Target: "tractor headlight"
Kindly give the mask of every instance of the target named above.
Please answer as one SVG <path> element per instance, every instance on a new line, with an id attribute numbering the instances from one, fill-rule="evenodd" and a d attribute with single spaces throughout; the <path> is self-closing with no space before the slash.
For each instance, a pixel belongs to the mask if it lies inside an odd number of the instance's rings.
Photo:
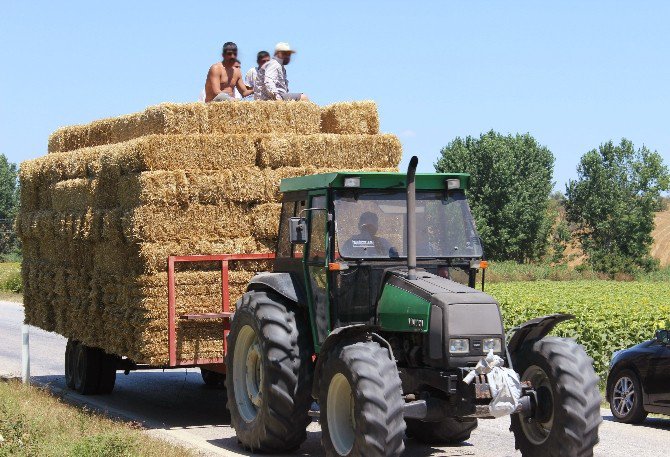
<path id="1" fill-rule="evenodd" d="M 482 341 L 482 350 L 485 354 L 492 350 L 494 353 L 498 352 L 502 352 L 502 342 L 500 338 L 484 338 Z"/>
<path id="2" fill-rule="evenodd" d="M 469 353 L 469 339 L 449 339 L 449 352 L 453 354 L 462 354 Z"/>

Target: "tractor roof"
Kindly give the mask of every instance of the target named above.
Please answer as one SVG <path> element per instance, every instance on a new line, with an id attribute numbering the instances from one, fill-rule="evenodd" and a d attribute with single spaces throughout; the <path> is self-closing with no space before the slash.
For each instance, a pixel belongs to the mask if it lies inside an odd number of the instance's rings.
<path id="1" fill-rule="evenodd" d="M 282 179 L 280 186 L 280 192 L 286 192 L 301 191 L 330 188 L 348 188 L 352 187 L 368 189 L 377 189 L 406 188 L 406 173 L 354 172 L 337 172 L 335 173 L 326 173 Z M 469 188 L 470 175 L 463 173 L 416 173 L 415 182 L 417 190 L 442 190 L 446 188 L 448 179 L 459 180 L 461 190 Z M 345 186 L 345 178 L 359 178 L 359 182 L 356 186 L 356 180 L 350 181 Z"/>

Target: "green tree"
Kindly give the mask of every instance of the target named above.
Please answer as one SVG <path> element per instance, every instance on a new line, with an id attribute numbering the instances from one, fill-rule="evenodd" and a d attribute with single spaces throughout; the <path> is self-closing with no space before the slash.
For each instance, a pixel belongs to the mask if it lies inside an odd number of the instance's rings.
<path id="1" fill-rule="evenodd" d="M 458 137 L 441 150 L 441 156 L 435 166 L 437 172 L 466 172 L 472 174 L 471 187 L 468 193 L 474 216 L 488 257 L 497 260 L 512 260 L 523 262 L 538 259 L 546 253 L 553 220 L 549 213 L 549 196 L 552 189 L 552 180 L 554 157 L 549 149 L 541 145 L 529 134 L 503 135 L 491 130 L 477 138 L 469 136 L 464 139 Z"/>
<path id="2" fill-rule="evenodd" d="M 18 176 L 16 164 L 11 163 L 4 154 L 0 154 L 0 255 L 6 255 L 18 250 L 18 245 L 17 238 L 14 231 L 14 221 L 18 208 Z"/>
<path id="3" fill-rule="evenodd" d="M 644 147 L 636 149 L 631 141 L 622 138 L 619 146 L 610 141 L 588 152 L 582 157 L 578 166 L 578 179 L 570 181 L 566 187 L 566 208 L 568 220 L 576 225 L 576 232 L 592 266 L 597 270 L 611 274 L 620 272 L 633 273 L 641 269 L 647 271 L 656 269 L 658 262 L 650 256 L 650 247 L 653 241 L 651 234 L 654 227 L 654 214 L 663 207 L 661 193 L 670 187 L 670 175 L 659 154 Z"/>

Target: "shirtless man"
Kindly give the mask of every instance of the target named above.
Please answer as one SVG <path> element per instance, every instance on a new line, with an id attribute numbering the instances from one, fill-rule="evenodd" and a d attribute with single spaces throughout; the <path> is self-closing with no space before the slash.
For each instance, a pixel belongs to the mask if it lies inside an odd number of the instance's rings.
<path id="1" fill-rule="evenodd" d="M 253 90 L 247 89 L 245 84 L 239 67 L 235 69 L 235 64 L 237 60 L 237 45 L 231 41 L 224 44 L 222 54 L 223 60 L 211 66 L 208 72 L 205 88 L 206 97 L 205 102 L 217 101 L 234 100 L 233 88 L 237 88 L 242 97 L 252 94 Z"/>

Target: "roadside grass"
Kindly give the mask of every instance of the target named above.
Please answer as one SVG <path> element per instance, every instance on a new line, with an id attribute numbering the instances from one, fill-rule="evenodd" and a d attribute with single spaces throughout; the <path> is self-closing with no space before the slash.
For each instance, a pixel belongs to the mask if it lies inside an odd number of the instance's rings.
<path id="1" fill-rule="evenodd" d="M 68 405 L 44 389 L 26 386 L 16 381 L 0 382 L 0 457 L 47 456 L 100 457 L 122 456 L 127 457 L 143 456 L 154 457 L 191 456 L 195 455 L 186 449 L 175 446 L 144 434 L 136 424 L 115 421 L 95 413 Z"/>

